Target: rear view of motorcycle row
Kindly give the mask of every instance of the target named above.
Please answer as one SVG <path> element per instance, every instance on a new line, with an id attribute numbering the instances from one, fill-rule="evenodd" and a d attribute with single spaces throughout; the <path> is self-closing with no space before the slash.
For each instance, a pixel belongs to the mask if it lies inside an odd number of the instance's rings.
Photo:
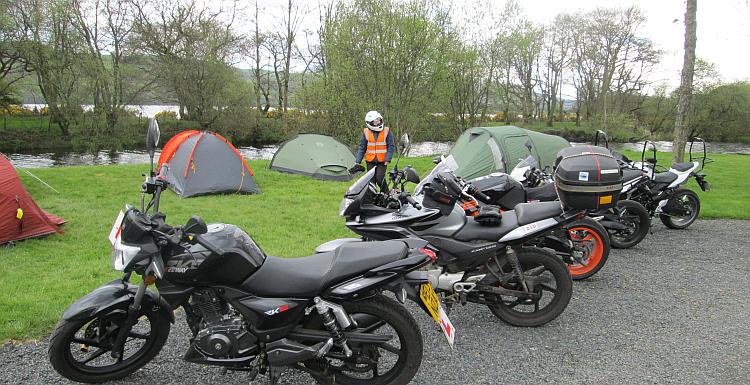
<path id="1" fill-rule="evenodd" d="M 593 276 L 605 266 L 611 247 L 631 247 L 642 241 L 650 228 L 650 218 L 657 215 L 669 228 L 686 228 L 695 221 L 701 206 L 696 194 L 681 187 L 692 175 L 704 190 L 709 188 L 701 169 L 704 161 L 676 165 L 668 171 L 657 173 L 655 158 L 635 163 L 600 146 L 574 146 L 559 151 L 552 173 L 539 168 L 533 157 L 521 161 L 510 174 L 496 173 L 469 180 L 459 177 L 453 157 L 442 157 L 423 179 L 410 165 L 399 169 L 398 162 L 409 149 L 408 135 L 401 138 L 398 158 L 388 176 L 390 188 L 381 192 L 375 181 L 376 167 L 364 174 L 347 189 L 338 209 L 346 227 L 361 237 L 337 239 L 322 244 L 308 257 L 286 259 L 267 255 L 246 231 L 228 223 L 208 224 L 194 215 L 183 225 L 170 225 L 159 210 L 161 194 L 169 183 L 152 165 L 161 132 L 153 119 L 146 135 L 152 166 L 144 181 L 140 209 L 127 204 L 116 218 L 110 234 L 113 268 L 123 273 L 122 278 L 104 284 L 67 307 L 52 335 L 48 353 L 53 368 L 64 377 L 78 382 L 97 383 L 125 378 L 148 363 L 160 352 L 176 319 L 173 312 L 182 306 L 189 332 L 184 361 L 248 373 L 250 381 L 262 374 L 274 385 L 286 369 L 302 370 L 320 384 L 408 384 L 419 370 L 425 347 L 415 316 L 432 318 L 452 349 L 460 350 L 460 325 L 454 326 L 449 317 L 453 305 L 484 304 L 495 317 L 512 326 L 537 327 L 556 319 L 566 309 L 573 293 L 573 281 Z M 407 308 L 419 309 L 420 315 L 411 314 Z M 418 306 L 404 306 L 409 299 Z M 134 273 L 141 278 L 130 282 Z"/>

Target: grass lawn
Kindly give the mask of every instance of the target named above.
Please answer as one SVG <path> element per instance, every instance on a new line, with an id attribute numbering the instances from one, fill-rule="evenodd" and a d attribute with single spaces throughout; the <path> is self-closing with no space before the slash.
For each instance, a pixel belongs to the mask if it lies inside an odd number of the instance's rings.
<path id="1" fill-rule="evenodd" d="M 120 276 L 110 268 L 108 233 L 118 211 L 127 203 L 139 205 L 139 188 L 146 165 L 120 165 L 116 166 L 89 166 L 36 169 L 31 171 L 58 190 L 59 195 L 19 170 L 24 185 L 41 207 L 68 220 L 63 234 L 20 242 L 13 248 L 0 248 L 0 341 L 37 338 L 50 331 L 65 307 L 100 284 Z M 268 171 L 268 161 L 249 161 L 263 193 L 259 195 L 238 195 L 214 196 L 180 199 L 170 192 L 164 193 L 161 208 L 171 224 L 182 224 L 193 214 L 201 215 L 207 222 L 223 222 L 239 225 L 247 231 L 268 254 L 289 257 L 309 255 L 318 244 L 334 238 L 352 236 L 337 213 L 340 200 L 351 182 L 319 181 L 301 176 Z M 743 175 L 750 167 L 750 156 L 732 155 L 714 155 L 716 162 L 708 165 L 705 171 L 714 190 L 703 194 L 692 180 L 687 186 L 698 192 L 702 200 L 701 218 L 735 218 L 750 219 L 750 192 Z M 403 159 L 401 166 L 411 164 L 423 175 L 432 168 L 431 157 Z M 660 159 L 667 165 L 670 154 L 660 154 Z"/>

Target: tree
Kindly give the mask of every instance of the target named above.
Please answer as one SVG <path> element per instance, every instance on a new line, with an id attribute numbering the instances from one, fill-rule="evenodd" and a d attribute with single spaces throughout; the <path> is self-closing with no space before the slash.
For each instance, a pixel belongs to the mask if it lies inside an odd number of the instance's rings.
<path id="1" fill-rule="evenodd" d="M 522 23 L 520 28 L 511 35 L 511 39 L 515 42 L 515 54 L 512 63 L 515 73 L 520 83 L 520 88 L 521 102 L 524 120 L 528 122 L 534 117 L 535 97 L 535 92 L 539 79 L 533 75 L 538 65 L 539 56 L 541 51 L 544 33 L 542 29 L 537 27 L 529 21 L 525 19 Z"/>
<path id="2" fill-rule="evenodd" d="M 93 103 L 96 111 L 100 111 L 104 114 L 109 133 L 115 132 L 120 117 L 126 106 L 133 103 L 154 81 L 152 78 L 149 82 L 126 68 L 126 56 L 130 53 L 128 48 L 133 27 L 134 10 L 130 3 L 117 0 L 72 0 L 72 22 L 85 43 L 87 53 L 85 62 L 88 75 L 93 83 L 94 93 Z"/>
<path id="3" fill-rule="evenodd" d="M 374 109 L 382 112 L 388 125 L 396 129 L 415 125 L 426 117 L 426 112 L 434 111 L 437 104 L 433 98 L 445 85 L 437 80 L 445 78 L 446 56 L 448 41 L 448 14 L 436 3 L 416 0 L 404 2 L 369 0 L 358 0 L 351 3 L 339 3 L 327 22 L 323 35 L 322 53 L 325 64 L 325 80 L 328 112 L 335 127 L 340 127 L 341 135 L 354 139 L 358 133 L 350 127 L 361 127 L 363 112 Z"/>
<path id="4" fill-rule="evenodd" d="M 84 75 L 84 59 L 86 55 L 81 43 L 83 40 L 72 22 L 74 18 L 71 0 L 20 0 L 12 3 L 11 12 L 14 16 L 17 30 L 22 32 L 19 43 L 21 55 L 30 68 L 34 71 L 39 88 L 49 108 L 52 122 L 57 123 L 63 136 L 70 136 L 70 124 L 81 112 L 82 96 L 79 91 L 80 81 Z"/>
<path id="5" fill-rule="evenodd" d="M 678 163 L 683 161 L 686 142 L 688 138 L 690 109 L 691 105 L 693 89 L 693 81 L 695 62 L 695 53 L 697 36 L 696 32 L 697 28 L 696 16 L 697 6 L 697 0 L 686 0 L 685 27 L 684 56 L 679 93 L 679 99 L 675 124 L 673 142 L 673 163 Z"/>
<path id="6" fill-rule="evenodd" d="M 136 43 L 142 53 L 150 56 L 154 72 L 160 81 L 176 95 L 182 118 L 199 122 L 202 128 L 210 128 L 220 115 L 225 107 L 234 102 L 228 98 L 228 90 L 232 81 L 237 81 L 236 70 L 231 67 L 231 62 L 238 54 L 242 37 L 234 33 L 232 27 L 236 12 L 236 8 L 212 10 L 193 1 L 185 3 L 176 0 L 167 0 L 157 3 L 135 3 L 137 14 L 134 27 Z"/>

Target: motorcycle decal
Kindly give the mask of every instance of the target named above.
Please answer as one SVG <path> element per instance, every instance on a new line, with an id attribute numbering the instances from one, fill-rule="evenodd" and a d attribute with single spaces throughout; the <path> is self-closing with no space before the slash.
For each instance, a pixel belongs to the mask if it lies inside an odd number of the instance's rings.
<path id="1" fill-rule="evenodd" d="M 587 172 L 582 172 L 584 171 L 580 172 L 579 173 L 579 178 L 578 176 L 579 181 L 588 181 L 589 179 L 589 173 Z"/>
<path id="2" fill-rule="evenodd" d="M 498 241 L 502 243 L 522 238 L 532 233 L 557 225 L 559 223 L 553 218 L 548 218 L 543 220 L 531 223 L 515 229 L 504 236 Z"/>
<path id="3" fill-rule="evenodd" d="M 269 316 L 278 314 L 286 311 L 289 309 L 289 305 L 283 305 L 281 306 L 264 312 L 264 313 Z"/>
<path id="4" fill-rule="evenodd" d="M 187 272 L 188 270 L 197 269 L 201 262 L 194 260 L 171 260 L 167 261 L 166 272 L 171 273 L 180 273 L 182 274 Z"/>

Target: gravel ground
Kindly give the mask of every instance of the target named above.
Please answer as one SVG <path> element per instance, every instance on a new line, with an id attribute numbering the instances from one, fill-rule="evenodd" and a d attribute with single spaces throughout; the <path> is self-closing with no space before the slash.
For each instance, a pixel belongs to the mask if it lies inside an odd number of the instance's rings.
<path id="1" fill-rule="evenodd" d="M 556 320 L 540 328 L 527 329 L 511 327 L 495 319 L 486 308 L 471 304 L 454 308 L 451 318 L 458 331 L 455 350 L 451 351 L 443 337 L 423 314 L 417 315 L 425 340 L 424 359 L 414 384 L 487 384 L 491 383 L 618 384 L 624 383 L 747 384 L 750 379 L 750 221 L 703 220 L 684 231 L 667 230 L 656 219 L 653 233 L 631 250 L 614 250 L 603 270 L 589 280 L 575 283 L 573 297 L 566 311 Z M 187 330 L 180 316 L 165 347 L 155 360 L 119 384 L 248 384 L 247 373 L 231 372 L 222 377 L 218 368 L 185 363 L 181 358 L 187 346 Z M 51 369 L 46 356 L 48 337 L 38 342 L 0 346 L 0 384 L 67 384 Z M 281 380 L 287 384 L 311 383 L 311 377 L 288 370 Z"/>

